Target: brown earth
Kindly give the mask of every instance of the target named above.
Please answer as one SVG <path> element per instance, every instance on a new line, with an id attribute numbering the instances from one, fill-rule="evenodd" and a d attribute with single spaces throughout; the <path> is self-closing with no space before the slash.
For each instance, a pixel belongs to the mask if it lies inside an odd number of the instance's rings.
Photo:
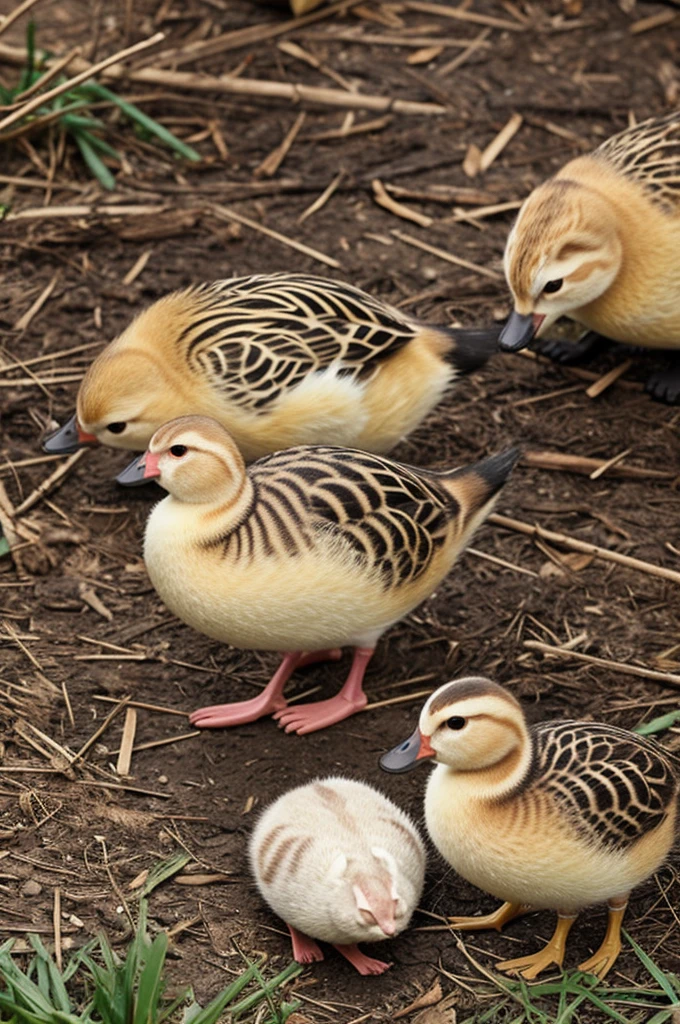
<path id="1" fill-rule="evenodd" d="M 640 2 L 628 15 L 614 2 L 562 4 L 476 0 L 473 11 L 517 23 L 519 32 L 490 28 L 487 47 L 444 76 L 438 73 L 462 48 L 449 46 L 425 64 L 406 63 L 417 48 L 333 40 L 337 33 L 473 40 L 484 27 L 403 5 L 371 3 L 286 35 L 366 93 L 447 105 L 444 116 L 387 116 L 365 133 L 337 137 L 346 111 L 311 105 L 288 157 L 273 178 L 254 178 L 255 169 L 283 138 L 298 114 L 288 103 L 166 89 L 143 107 L 186 138 L 216 126 L 229 151 L 223 157 L 210 135 L 196 143 L 205 162 L 186 167 L 117 124 L 114 138 L 130 162 L 111 201 L 168 205 L 161 217 L 73 217 L 5 221 L 1 238 L 0 335 L 4 365 L 111 338 L 145 305 L 172 289 L 203 279 L 292 268 L 340 277 L 436 322 L 482 323 L 503 318 L 510 309 L 504 284 L 407 245 L 392 234 L 393 228 L 498 273 L 511 213 L 472 223 L 452 221 L 452 202 L 403 201 L 435 219 L 430 228 L 404 223 L 372 201 L 373 178 L 422 193 L 437 184 L 482 190 L 476 205 L 520 199 L 559 165 L 628 123 L 669 109 L 677 76 L 680 20 L 633 34 L 632 23 L 673 8 Z M 25 739 L 45 744 L 20 718 L 75 752 L 113 708 L 94 696 L 125 697 L 187 712 L 199 705 L 248 696 L 267 679 L 276 658 L 229 650 L 174 621 L 144 576 L 140 539 L 156 490 L 122 491 L 111 479 L 127 460 L 124 453 L 100 450 L 86 453 L 53 492 L 17 520 L 35 529 L 36 541 L 0 561 L 0 660 L 1 818 L 0 931 L 52 933 L 53 888 L 60 886 L 66 940 L 76 946 L 103 926 L 118 941 L 127 930 L 121 895 L 140 872 L 184 846 L 204 871 L 229 873 L 228 882 L 194 887 L 168 882 L 150 896 L 150 918 L 162 927 L 190 921 L 173 944 L 172 976 L 208 999 L 240 963 L 234 942 L 247 954 L 262 950 L 280 967 L 290 960 L 287 940 L 253 888 L 245 861 L 246 840 L 257 810 L 282 791 L 321 774 L 341 773 L 375 783 L 419 818 L 426 771 L 390 778 L 377 770 L 378 755 L 412 731 L 422 699 L 378 709 L 306 738 L 284 735 L 268 720 L 134 753 L 128 785 L 157 795 L 110 789 L 124 715 L 119 715 L 88 751 L 74 777 L 44 773 L 50 762 Z M 678 706 L 673 690 L 657 682 L 566 659 L 547 658 L 525 646 L 527 639 L 559 644 L 585 632 L 577 649 L 607 659 L 678 673 L 680 596 L 676 583 L 602 561 L 559 565 L 564 553 L 497 527 L 485 526 L 473 546 L 539 575 L 529 575 L 467 554 L 435 596 L 384 638 L 367 677 L 372 702 L 432 687 L 467 671 L 488 674 L 514 689 L 532 719 L 591 716 L 629 727 Z M 628 463 L 672 474 L 669 479 L 629 480 L 605 473 L 600 479 L 519 466 L 498 507 L 503 513 L 677 570 L 680 557 L 678 409 L 652 403 L 640 388 L 654 357 L 642 358 L 596 401 L 584 394 L 589 382 L 544 361 L 499 355 L 483 371 L 460 384 L 427 423 L 394 453 L 401 460 L 435 468 L 465 463 L 515 442 L 537 449 L 608 459 L 630 448 Z M 314 1021 L 388 1020 L 440 974 L 444 992 L 455 991 L 459 1014 L 481 1004 L 482 978 L 448 931 L 428 931 L 432 919 L 418 913 L 411 931 L 388 945 L 394 969 L 378 979 L 362 979 L 333 953 L 297 984 L 305 1016 Z M 31 378 L 81 374 L 92 350 L 23 370 L 0 369 L 1 480 L 15 508 L 55 467 L 17 465 L 39 454 L 44 429 L 71 414 L 78 382 L 34 384 Z M 252 3 L 190 0 L 134 9 L 133 41 L 161 26 L 173 41 L 283 19 L 287 14 Z M 634 894 L 626 925 L 665 970 L 680 969 L 677 875 L 670 865 Z M 59 52 L 89 38 L 99 15 L 98 57 L 122 45 L 123 8 L 72 3 L 37 7 L 38 40 Z M 206 59 L 188 69 L 219 74 L 246 64 L 243 76 L 339 87 L 270 39 Z M 505 932 L 466 937 L 466 949 L 481 965 L 532 950 L 553 928 L 544 912 L 512 923 Z M 493 907 L 493 901 L 456 877 L 433 854 L 422 909 L 434 914 L 466 914 Z M 52 205 L 100 201 L 101 194 L 69 145 L 47 198 Z M 337 272 L 252 230 L 220 221 L 209 209 L 214 202 L 232 204 L 235 210 L 339 260 Z M 461 168 L 469 144 L 485 147 L 516 110 L 524 126 L 486 173 L 470 181 Z M 2 174 L 44 180 L 50 161 L 49 138 L 36 135 L 30 148 L 2 148 Z M 143 744 L 188 732 L 185 718 L 140 709 L 135 743 Z M 576 923 L 566 962 L 572 967 L 600 942 L 606 918 L 599 908 Z M 295 687 L 335 693 L 348 659 L 299 672 Z M 15 211 L 43 205 L 46 191 L 6 185 L 0 199 Z M 615 983 L 648 984 L 648 976 L 628 946 L 611 977 Z M 298 217 L 342 169 L 344 177 L 328 204 L 300 224 Z M 25 330 L 15 324 L 52 279 L 55 288 Z M 146 250 L 149 263 L 130 285 L 123 278 Z M 619 351 L 599 360 L 596 376 L 623 359 Z M 12 83 L 17 69 L 0 63 L 0 81 Z M 21 46 L 23 22 L 2 40 Z M 378 119 L 377 113 L 356 112 L 354 126 Z M 140 96 L 145 90 L 130 83 L 120 93 Z"/>

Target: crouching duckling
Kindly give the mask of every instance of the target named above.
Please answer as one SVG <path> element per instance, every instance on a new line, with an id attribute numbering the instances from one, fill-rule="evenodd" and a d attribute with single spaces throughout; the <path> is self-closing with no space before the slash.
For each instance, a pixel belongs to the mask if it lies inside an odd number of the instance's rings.
<path id="1" fill-rule="evenodd" d="M 185 622 L 209 636 L 240 648 L 281 651 L 285 658 L 262 694 L 248 701 L 199 709 L 190 719 L 198 727 L 237 726 L 271 713 L 287 732 L 308 733 L 341 721 L 367 705 L 362 679 L 380 635 L 433 593 L 493 506 L 518 456 L 516 448 L 462 469 L 439 473 L 408 467 L 379 456 L 341 447 L 298 447 L 270 455 L 247 468 L 236 444 L 219 422 L 194 415 L 169 422 L 153 435 L 148 451 L 124 471 L 128 484 L 155 477 L 170 494 L 153 509 L 145 529 L 144 556 L 151 581 L 167 606 Z M 341 657 L 342 646 L 354 647 L 354 660 L 343 689 L 331 700 L 288 706 L 282 691 L 293 672 L 305 663 Z"/>
<path id="2" fill-rule="evenodd" d="M 422 893 L 425 865 L 425 849 L 417 828 L 404 812 L 378 791 L 365 784 L 336 776 L 317 780 L 287 792 L 266 809 L 253 832 L 249 849 L 252 871 L 263 898 L 290 929 L 294 957 L 300 964 L 324 960 L 316 939 L 332 944 L 362 975 L 381 974 L 392 965 L 367 956 L 356 947 L 358 942 L 378 942 L 397 935 L 406 928 Z"/>
<path id="3" fill-rule="evenodd" d="M 509 691 L 488 679 L 471 677 L 444 684 L 427 700 L 413 736 L 381 758 L 381 767 L 390 772 L 406 771 L 427 758 L 439 762 L 428 782 L 425 801 L 426 825 L 432 840 L 446 861 L 465 879 L 506 902 L 497 911 L 484 917 L 450 918 L 451 926 L 464 930 L 498 928 L 526 909 L 555 909 L 559 917 L 552 939 L 539 952 L 496 965 L 530 980 L 550 964 L 562 965 L 567 934 L 581 909 L 607 901 L 610 915 L 602 947 L 579 968 L 602 979 L 611 968 L 620 952 L 620 929 L 629 893 L 661 867 L 673 843 L 680 775 L 671 754 L 650 740 L 617 727 L 599 723 L 566 721 L 527 726 L 521 707 Z"/>
<path id="4" fill-rule="evenodd" d="M 497 347 L 499 328 L 471 329 L 429 325 L 348 284 L 304 274 L 283 273 L 236 278 L 200 285 L 165 296 L 140 314 L 91 364 L 79 389 L 75 416 L 44 441 L 44 451 L 65 454 L 85 445 L 103 444 L 129 450 L 144 451 L 156 429 L 176 416 L 198 413 L 216 418 L 231 433 L 247 462 L 277 450 L 303 444 L 344 444 L 379 452 L 387 451 L 419 425 L 457 377 L 483 365 Z"/>
<path id="5" fill-rule="evenodd" d="M 680 112 L 649 119 L 610 138 L 592 153 L 570 161 L 554 177 L 534 190 L 524 203 L 506 244 L 505 268 L 515 307 L 499 341 L 502 349 L 517 350 L 527 344 L 537 332 L 542 336 L 559 316 L 567 316 L 589 328 L 589 332 L 576 347 L 551 342 L 544 351 L 561 361 L 577 361 L 606 339 L 652 348 L 674 350 L 672 365 L 648 378 L 647 388 L 655 399 L 676 402 L 680 397 L 680 279 L 677 254 L 680 248 Z"/>

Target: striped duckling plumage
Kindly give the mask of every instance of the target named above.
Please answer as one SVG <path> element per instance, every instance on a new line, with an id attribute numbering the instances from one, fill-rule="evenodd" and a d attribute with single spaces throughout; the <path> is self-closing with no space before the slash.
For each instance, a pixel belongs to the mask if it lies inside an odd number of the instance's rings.
<path id="1" fill-rule="evenodd" d="M 417 828 L 405 813 L 384 795 L 365 783 L 338 777 L 319 779 L 284 793 L 263 812 L 252 835 L 249 850 L 252 871 L 263 898 L 286 923 L 291 935 L 294 958 L 305 964 L 323 959 L 323 952 L 313 939 L 329 942 L 363 975 L 383 973 L 391 964 L 367 956 L 357 948 L 357 943 L 382 941 L 401 933 L 408 925 L 422 892 L 425 869 L 425 849 Z"/>
<path id="2" fill-rule="evenodd" d="M 205 708 L 192 714 L 193 724 L 210 727 L 239 724 L 273 713 L 285 730 L 306 733 L 330 725 L 361 709 L 366 703 L 361 680 L 380 635 L 429 596 L 444 578 L 473 533 L 489 513 L 517 458 L 515 450 L 450 473 L 436 473 L 404 466 L 383 457 L 348 448 L 302 447 L 275 453 L 246 468 L 235 442 L 219 423 L 204 417 L 184 417 L 163 426 L 152 438 L 148 452 L 129 466 L 124 483 L 155 477 L 170 494 L 153 509 L 146 528 L 144 555 L 151 580 L 167 607 L 197 630 L 240 648 L 284 651 L 281 667 L 260 696 L 244 703 Z M 287 705 L 282 693 L 287 679 L 299 665 L 325 658 L 339 658 L 343 645 L 356 648 L 352 668 L 339 696 L 320 703 Z"/>
<path id="3" fill-rule="evenodd" d="M 591 154 L 571 160 L 555 176 L 534 190 L 524 203 L 509 236 L 505 254 L 505 269 L 515 308 L 501 336 L 500 346 L 511 351 L 523 347 L 537 332 L 543 336 L 560 316 L 569 316 L 591 331 L 579 346 L 547 345 L 547 352 L 565 360 L 584 356 L 599 338 L 659 349 L 680 349 L 680 263 L 676 255 L 680 249 L 680 110 L 666 116 L 646 120 L 611 137 Z M 655 398 L 675 401 L 680 395 L 680 360 L 671 367 L 650 377 L 648 388 Z"/>
<path id="4" fill-rule="evenodd" d="M 428 832 L 443 858 L 465 879 L 506 902 L 497 911 L 483 917 L 451 918 L 452 927 L 465 930 L 498 928 L 526 909 L 553 909 L 560 915 L 551 941 L 536 953 L 501 963 L 497 966 L 530 979 L 552 964 L 562 965 L 567 934 L 579 912 L 592 904 L 609 903 L 608 928 L 603 944 L 579 969 L 604 978 L 620 953 L 620 928 L 629 893 L 662 865 L 673 843 L 680 781 L 680 762 L 653 741 L 618 727 L 594 722 L 560 721 L 528 726 L 521 707 L 509 691 L 488 679 L 471 677 L 443 685 L 427 700 L 413 737 L 384 756 L 380 764 L 388 771 L 405 771 L 427 758 L 438 762 L 426 788 L 425 813 Z"/>
<path id="5" fill-rule="evenodd" d="M 45 441 L 45 451 L 65 453 L 85 444 L 103 444 L 131 450 L 144 450 L 158 426 L 181 415 L 198 413 L 214 417 L 231 432 L 247 462 L 282 448 L 311 443 L 338 443 L 384 453 L 415 428 L 440 400 L 456 377 L 482 365 L 497 347 L 498 331 L 429 326 L 350 285 L 304 274 L 283 273 L 242 277 L 198 286 L 170 294 L 145 310 L 93 361 L 79 389 L 76 416 Z"/>

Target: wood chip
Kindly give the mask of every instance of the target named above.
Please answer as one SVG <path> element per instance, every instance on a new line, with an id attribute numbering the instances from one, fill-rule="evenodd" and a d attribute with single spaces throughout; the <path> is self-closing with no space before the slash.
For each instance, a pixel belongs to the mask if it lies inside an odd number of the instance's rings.
<path id="1" fill-rule="evenodd" d="M 211 208 L 215 215 L 222 220 L 234 221 L 276 240 L 287 246 L 305 254 L 330 267 L 338 269 L 342 266 L 339 261 L 304 244 L 258 223 L 227 207 L 216 205 Z"/>
<path id="2" fill-rule="evenodd" d="M 640 34 L 657 28 L 669 24 L 675 20 L 677 12 L 667 10 L 638 20 L 632 23 L 630 27 L 630 33 L 634 35 Z"/>
<path id="3" fill-rule="evenodd" d="M 406 63 L 410 65 L 419 65 L 429 63 L 437 58 L 444 50 L 444 46 L 440 45 L 432 45 L 432 46 L 420 48 L 413 53 L 407 56 Z"/>
<path id="4" fill-rule="evenodd" d="M 475 143 L 471 143 L 468 147 L 462 166 L 463 171 L 467 177 L 474 178 L 480 172 L 482 151 Z"/>
<path id="5" fill-rule="evenodd" d="M 372 184 L 373 192 L 375 200 L 379 205 L 400 218 L 413 222 L 423 227 L 429 227 L 433 222 L 433 218 L 413 210 L 398 202 L 389 195 L 382 183 L 379 179 L 373 179 Z"/>
<path id="6" fill-rule="evenodd" d="M 475 272 L 494 280 L 503 280 L 503 275 L 487 268 L 473 263 L 459 257 L 454 256 L 446 251 L 430 245 L 393 228 L 391 233 L 405 243 L 421 249 L 446 261 L 453 264 Z"/>
<path id="7" fill-rule="evenodd" d="M 25 313 L 17 320 L 13 326 L 13 330 L 18 331 L 24 331 L 44 305 L 52 293 L 60 277 L 60 271 L 57 271 L 47 285 Z"/>
<path id="8" fill-rule="evenodd" d="M 253 172 L 254 178 L 269 177 L 273 177 L 277 172 L 293 144 L 305 120 L 306 116 L 305 112 L 300 112 L 292 125 L 279 145 L 267 156 Z"/>
<path id="9" fill-rule="evenodd" d="M 137 712 L 135 708 L 128 706 L 126 709 L 126 713 L 121 743 L 116 766 L 116 771 L 119 776 L 126 776 L 130 775 L 131 760 L 137 724 Z"/>
<path id="10" fill-rule="evenodd" d="M 523 117 L 518 113 L 514 113 L 505 125 L 493 140 L 487 146 L 482 153 L 479 162 L 480 172 L 486 171 L 505 148 L 514 136 L 519 130 L 523 122 Z"/>
<path id="11" fill-rule="evenodd" d="M 602 376 L 587 388 L 585 393 L 589 398 L 593 399 L 599 396 L 629 370 L 633 363 L 633 359 L 626 359 L 626 360 Z"/>
<path id="12" fill-rule="evenodd" d="M 236 881 L 227 874 L 219 873 L 210 873 L 196 874 L 183 874 L 175 876 L 173 880 L 177 884 L 185 886 L 200 886 L 218 883 L 225 883 Z"/>

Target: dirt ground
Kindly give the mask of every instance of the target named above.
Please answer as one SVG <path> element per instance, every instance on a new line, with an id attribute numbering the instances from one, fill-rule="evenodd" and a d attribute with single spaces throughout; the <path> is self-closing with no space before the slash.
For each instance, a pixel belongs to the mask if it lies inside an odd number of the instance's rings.
<path id="1" fill-rule="evenodd" d="M 79 376 L 96 348 L 9 371 L 20 361 L 109 340 L 143 307 L 168 291 L 204 279 L 287 269 L 337 276 L 435 322 L 486 323 L 510 311 L 500 263 L 512 211 L 472 223 L 455 219 L 453 207 L 518 201 L 562 164 L 636 118 L 666 111 L 677 95 L 680 19 L 633 33 L 632 24 L 674 8 L 640 2 L 627 14 L 612 0 L 578 3 L 475 0 L 468 10 L 516 24 L 517 31 L 449 18 L 433 5 L 367 3 L 283 35 L 243 45 L 184 68 L 342 89 L 339 84 L 279 46 L 292 40 L 364 93 L 444 105 L 446 113 L 413 116 L 356 111 L 348 134 L 345 109 L 119 84 L 184 139 L 196 135 L 204 163 L 186 167 L 118 125 L 114 133 L 128 160 L 111 203 L 164 205 L 162 214 L 8 219 L 1 227 L 0 479 L 15 509 L 56 468 L 46 460 L 30 466 L 47 426 L 72 414 Z M 142 527 L 158 490 L 121 490 L 112 479 L 128 460 L 124 452 L 86 451 L 51 492 L 17 517 L 35 540 L 0 561 L 0 840 L 0 933 L 52 935 L 53 889 L 60 888 L 65 943 L 76 946 L 103 926 L 116 941 L 127 935 L 123 898 L 135 906 L 130 881 L 157 861 L 184 847 L 201 871 L 226 877 L 200 886 L 167 882 L 150 896 L 151 921 L 177 931 L 170 964 L 173 979 L 193 982 L 200 1000 L 213 996 L 244 952 L 265 951 L 275 965 L 289 962 L 289 943 L 248 877 L 246 840 L 258 810 L 285 789 L 323 774 L 340 773 L 373 782 L 419 819 L 427 769 L 397 777 L 380 774 L 377 757 L 413 730 L 423 697 L 369 711 L 334 728 L 302 738 L 282 734 L 270 720 L 145 748 L 190 731 L 184 714 L 202 704 L 250 696 L 268 677 L 276 658 L 225 648 L 180 624 L 165 610 L 145 575 L 141 554 Z M 382 640 L 366 681 L 371 702 L 427 690 L 463 673 L 487 674 L 514 689 L 532 719 L 591 716 L 629 727 L 678 706 L 670 685 L 570 659 L 546 657 L 525 642 L 562 643 L 578 635 L 577 652 L 678 674 L 680 591 L 674 582 L 605 561 L 564 560 L 564 552 L 497 526 L 485 526 L 472 546 L 528 573 L 466 554 L 436 594 Z M 595 401 L 584 389 L 623 357 L 616 351 L 589 367 L 590 378 L 522 355 L 498 357 L 457 387 L 424 426 L 394 453 L 400 460 L 437 468 L 463 464 L 518 441 L 527 449 L 609 459 L 627 450 L 626 463 L 666 474 L 646 479 L 551 472 L 520 463 L 502 497 L 498 511 L 674 570 L 680 570 L 679 409 L 653 403 L 641 389 L 653 357 L 641 358 Z M 455 876 L 432 854 L 422 909 L 407 933 L 388 945 L 394 968 L 380 978 L 362 979 L 332 952 L 295 985 L 309 1021 L 387 1021 L 438 977 L 465 1020 L 480 1004 L 481 965 L 532 950 L 552 932 L 551 914 L 529 915 L 497 933 L 467 936 L 464 949 L 427 914 L 472 914 L 495 903 Z M 244 0 L 168 0 L 134 7 L 132 42 L 161 27 L 172 44 L 286 18 L 287 12 Z M 636 939 L 665 970 L 680 971 L 679 882 L 671 864 L 634 894 L 626 924 Z M 39 42 L 60 52 L 91 39 L 93 19 L 99 23 L 98 58 L 123 45 L 124 5 L 44 3 L 35 10 Z M 49 190 L 0 183 L 0 201 L 13 210 L 99 202 L 101 194 L 69 146 Z M 118 714 L 72 770 L 65 771 L 48 739 L 77 752 L 124 696 L 175 711 L 139 710 L 131 776 L 121 782 L 114 773 L 125 714 Z M 404 222 L 374 202 L 371 182 L 375 179 L 423 195 L 438 185 L 476 190 L 442 202 L 404 197 L 403 202 L 434 220 L 429 227 Z M 36 135 L 28 147 L 0 148 L 2 174 L 44 182 L 50 163 L 49 139 Z M 523 116 L 522 128 L 487 172 L 469 179 L 461 167 L 470 143 L 484 149 L 515 111 Z M 340 261 L 337 271 L 253 230 L 217 218 L 217 202 Z M 601 907 L 583 915 L 570 936 L 566 966 L 574 966 L 600 943 L 606 916 Z M 335 693 L 349 661 L 313 667 L 296 675 L 293 689 Z M 287 157 L 272 178 L 256 171 L 292 126 L 301 108 L 306 115 Z M 495 272 L 495 278 L 455 265 L 403 241 L 394 230 Z M 615 982 L 644 983 L 645 971 L 627 946 L 612 975 Z M 342 170 L 342 180 L 324 208 L 300 222 L 299 217 Z M 27 326 L 16 325 L 51 281 L 54 288 Z M 457 69 L 444 69 L 481 32 L 482 44 Z M 429 40 L 444 47 L 426 63 L 407 63 Z M 141 254 L 149 260 L 131 284 L 124 279 Z M 23 21 L 2 40 L 23 45 Z M 0 62 L 0 80 L 14 82 L 17 70 Z M 380 35 L 414 45 L 374 44 Z M 678 728 L 661 739 L 678 748 Z"/>

